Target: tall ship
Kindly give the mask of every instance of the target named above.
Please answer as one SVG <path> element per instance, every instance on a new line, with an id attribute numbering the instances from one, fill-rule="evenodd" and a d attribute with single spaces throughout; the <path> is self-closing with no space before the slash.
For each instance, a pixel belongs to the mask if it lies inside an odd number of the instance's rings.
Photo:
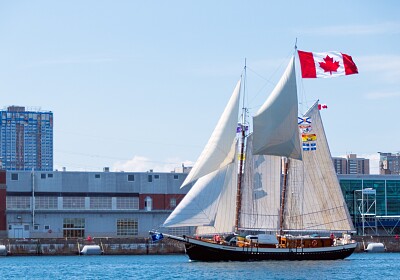
<path id="1" fill-rule="evenodd" d="M 247 109 L 240 105 L 243 82 L 239 80 L 227 105 L 203 151 L 182 185 L 191 189 L 164 223 L 162 227 L 196 227 L 196 233 L 192 236 L 176 236 L 161 232 L 152 232 L 154 240 L 164 237 L 183 242 L 189 259 L 193 261 L 249 261 L 272 260 L 330 260 L 346 258 L 352 254 L 358 244 L 350 238 L 354 228 L 337 179 L 317 102 L 303 115 L 299 117 L 297 88 L 295 68 L 295 52 L 277 85 L 258 111 L 252 118 L 252 133 L 248 128 Z"/>

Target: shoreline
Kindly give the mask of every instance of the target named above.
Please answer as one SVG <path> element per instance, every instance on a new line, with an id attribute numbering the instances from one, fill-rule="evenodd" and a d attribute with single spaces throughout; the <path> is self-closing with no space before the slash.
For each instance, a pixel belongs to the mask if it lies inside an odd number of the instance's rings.
<path id="1" fill-rule="evenodd" d="M 112 255 L 162 255 L 185 254 L 185 250 L 183 244 L 174 240 L 166 239 L 157 242 L 153 242 L 147 238 L 142 237 L 126 238 L 114 238 L 102 237 L 100 238 L 94 238 L 90 240 L 79 238 L 47 238 L 25 239 L 10 239 L 6 238 L 0 239 L 0 243 L 5 250 L 3 255 L 12 256 L 28 256 L 39 255 L 58 256 L 81 255 L 82 248 L 87 245 L 96 246 L 100 250 L 95 254 Z M 400 240 L 398 236 L 355 236 L 352 238 L 358 242 L 355 253 L 363 252 L 369 243 L 383 243 L 386 252 L 400 252 Z"/>

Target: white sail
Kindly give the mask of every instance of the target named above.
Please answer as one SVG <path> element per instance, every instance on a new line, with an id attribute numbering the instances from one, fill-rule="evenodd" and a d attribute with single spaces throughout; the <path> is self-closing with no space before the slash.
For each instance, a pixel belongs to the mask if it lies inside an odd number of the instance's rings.
<path id="1" fill-rule="evenodd" d="M 194 185 L 164 223 L 163 226 L 168 227 L 195 226 L 204 226 L 203 232 L 232 232 L 234 225 L 235 202 L 237 182 L 237 161 L 233 160 L 231 163 L 220 169 L 198 179 Z M 237 145 L 232 145 L 234 151 Z"/>
<path id="2" fill-rule="evenodd" d="M 302 230 L 349 231 L 354 230 L 348 210 L 344 200 L 337 176 L 334 169 L 328 144 L 317 104 L 316 104 L 306 113 L 305 117 L 311 117 L 312 132 L 317 135 L 315 151 L 303 151 L 303 161 L 293 160 L 290 161 L 288 180 L 287 197 L 285 207 L 285 229 Z"/>
<path id="3" fill-rule="evenodd" d="M 294 56 L 290 62 L 279 82 L 264 104 L 253 118 L 254 133 L 253 146 L 253 154 L 257 154 L 283 156 L 296 159 L 301 159 L 301 149 L 297 127 L 298 107 L 297 91 L 294 61 Z"/>
<path id="4" fill-rule="evenodd" d="M 240 227 L 247 229 L 254 229 L 275 231 L 278 227 L 279 221 L 280 197 L 281 167 L 281 158 L 276 156 L 260 155 L 252 155 L 252 134 L 247 139 L 247 149 L 242 188 L 242 203 L 240 221 Z"/>
<path id="5" fill-rule="evenodd" d="M 239 108 L 240 86 L 240 80 L 236 86 L 231 97 L 208 142 L 203 151 L 183 183 L 181 188 L 193 182 L 201 177 L 220 169 L 230 163 L 235 156 L 235 151 L 232 151 L 231 147 L 236 135 Z"/>

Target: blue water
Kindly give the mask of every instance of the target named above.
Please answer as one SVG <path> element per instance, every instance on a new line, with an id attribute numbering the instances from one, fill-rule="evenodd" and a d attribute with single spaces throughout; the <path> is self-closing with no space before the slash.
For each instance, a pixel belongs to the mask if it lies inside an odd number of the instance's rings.
<path id="1" fill-rule="evenodd" d="M 249 262 L 245 263 L 239 262 L 206 263 L 198 262 L 190 262 L 185 255 L 171 256 L 40 256 L 18 257 L 0 257 L 0 279 L 7 279 L 140 279 L 222 279 L 233 280 L 238 279 L 242 280 L 251 279 L 311 279 L 315 280 L 324 279 L 400 279 L 400 253 L 388 253 L 374 254 L 361 253 L 353 255 L 347 259 L 335 261 L 277 261 Z"/>

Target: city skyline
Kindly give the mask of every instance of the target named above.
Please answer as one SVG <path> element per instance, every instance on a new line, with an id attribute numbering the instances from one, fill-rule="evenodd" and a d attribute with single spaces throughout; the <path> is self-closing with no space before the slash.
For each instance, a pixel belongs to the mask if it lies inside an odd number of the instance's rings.
<path id="1" fill-rule="evenodd" d="M 371 1 L 339 1 L 333 6 L 315 1 L 304 3 L 267 3 L 263 1 L 248 1 L 245 6 L 241 1 L 196 2 L 178 1 L 143 3 L 135 1 L 110 2 L 88 1 L 83 2 L 21 1 L 0 4 L 0 30 L 3 34 L 0 46 L 0 107 L 15 105 L 29 107 L 39 106 L 54 113 L 54 169 L 97 171 L 108 165 L 113 171 L 170 171 L 182 164 L 191 165 L 200 154 L 237 81 L 242 73 L 245 59 L 247 66 L 247 98 L 250 114 L 256 112 L 277 81 L 294 50 L 295 41 L 300 50 L 320 52 L 335 50 L 352 55 L 360 74 L 332 79 L 298 79 L 302 113 L 318 99 L 329 108 L 321 111 L 333 158 L 353 153 L 371 160 L 371 174 L 378 174 L 379 152 L 397 152 L 400 148 L 394 140 L 400 138 L 400 131 L 396 130 L 396 114 L 400 98 L 400 83 L 399 79 L 400 51 L 397 44 L 400 38 L 399 2 L 393 1 L 378 3 Z"/>

